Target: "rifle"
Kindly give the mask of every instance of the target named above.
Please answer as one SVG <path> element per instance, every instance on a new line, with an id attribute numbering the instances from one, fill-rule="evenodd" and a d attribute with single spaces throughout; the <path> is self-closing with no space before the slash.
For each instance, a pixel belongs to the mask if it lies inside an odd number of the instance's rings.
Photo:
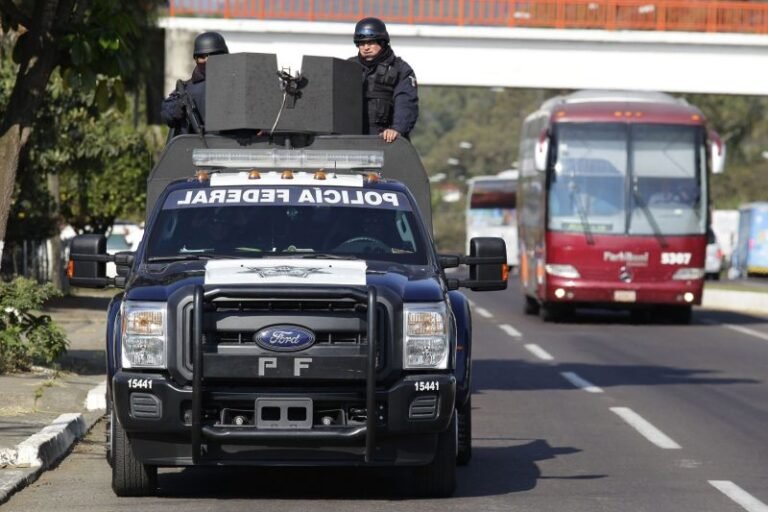
<path id="1" fill-rule="evenodd" d="M 204 134 L 204 123 L 194 100 L 186 89 L 183 81 L 178 80 L 176 84 L 176 90 L 179 94 L 184 106 L 191 133 Z"/>

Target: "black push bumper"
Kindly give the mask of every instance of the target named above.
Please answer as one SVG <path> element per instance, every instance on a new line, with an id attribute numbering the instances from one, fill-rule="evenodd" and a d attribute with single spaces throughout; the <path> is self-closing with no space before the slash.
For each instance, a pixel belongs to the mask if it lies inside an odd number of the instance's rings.
<path id="1" fill-rule="evenodd" d="M 193 324 L 193 377 L 191 386 L 175 386 L 165 375 L 122 371 L 115 375 L 112 382 L 114 406 L 118 419 L 130 437 L 134 453 L 142 463 L 161 465 L 223 464 L 274 465 L 415 465 L 428 463 L 435 454 L 437 434 L 449 428 L 456 397 L 456 378 L 449 373 L 406 375 L 387 387 L 376 384 L 376 291 L 372 287 L 362 294 L 368 305 L 367 326 L 368 354 L 365 381 L 355 386 L 348 383 L 304 386 L 266 386 L 255 379 L 235 385 L 206 380 L 203 353 L 203 291 L 199 287 L 195 294 Z M 289 409 L 294 402 L 305 416 L 294 422 L 281 420 L 267 426 L 257 412 L 260 403 Z"/>
<path id="2" fill-rule="evenodd" d="M 191 387 L 176 387 L 159 374 L 118 372 L 113 379 L 114 408 L 120 422 L 130 436 L 135 454 L 143 463 L 162 465 L 220 464 L 275 464 L 278 452 L 285 456 L 284 463 L 294 460 L 297 464 L 358 465 L 424 464 L 430 461 L 434 453 L 434 437 L 448 428 L 454 407 L 456 388 L 455 376 L 448 374 L 430 374 L 408 375 L 386 389 L 375 389 L 374 436 L 370 435 L 368 423 L 342 426 L 313 426 L 307 429 L 258 429 L 252 426 L 224 426 L 209 418 L 200 425 L 200 450 L 196 457 L 194 452 L 192 415 L 193 391 Z M 223 409 L 231 401 L 255 403 L 257 398 L 300 397 L 320 403 L 329 401 L 362 405 L 362 394 L 344 389 L 309 389 L 303 393 L 280 394 L 252 389 L 210 391 L 205 402 L 220 404 Z M 417 391 L 423 385 L 435 391 Z M 373 447 L 368 446 L 369 439 L 373 439 Z M 212 416 L 220 417 L 220 410 Z"/>

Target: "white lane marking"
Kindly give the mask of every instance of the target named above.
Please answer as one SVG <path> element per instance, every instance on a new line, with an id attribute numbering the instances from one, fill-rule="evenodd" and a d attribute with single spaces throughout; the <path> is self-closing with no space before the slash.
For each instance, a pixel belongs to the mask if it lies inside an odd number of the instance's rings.
<path id="1" fill-rule="evenodd" d="M 661 448 L 666 449 L 681 449 L 681 446 L 649 422 L 629 408 L 623 407 L 611 407 L 610 410 L 616 414 L 652 443 Z"/>
<path id="2" fill-rule="evenodd" d="M 89 390 L 85 403 L 86 409 L 90 411 L 99 410 L 106 410 L 106 381 Z"/>
<path id="3" fill-rule="evenodd" d="M 475 307 L 475 311 L 481 316 L 485 318 L 492 318 L 493 316 L 487 309 L 480 307 Z"/>
<path id="4" fill-rule="evenodd" d="M 724 327 L 740 333 L 759 338 L 768 341 L 768 334 L 764 333 L 748 328 L 736 325 L 728 324 L 720 324 Z"/>
<path id="5" fill-rule="evenodd" d="M 561 375 L 572 384 L 576 387 L 582 389 L 587 392 L 594 393 L 603 393 L 603 390 L 601 388 L 582 378 L 573 372 L 561 372 Z"/>
<path id="6" fill-rule="evenodd" d="M 527 350 L 540 359 L 549 361 L 554 359 L 552 355 L 551 355 L 538 345 L 534 344 L 527 344 L 523 346 L 527 349 Z"/>
<path id="7" fill-rule="evenodd" d="M 768 512 L 768 505 L 767 505 L 751 495 L 734 483 L 730 481 L 724 481 L 710 480 L 709 483 L 736 503 L 749 512 Z"/>
<path id="8" fill-rule="evenodd" d="M 500 323 L 499 328 L 507 334 L 512 337 L 522 337 L 522 334 L 518 331 L 512 326 L 508 324 L 501 324 Z"/>

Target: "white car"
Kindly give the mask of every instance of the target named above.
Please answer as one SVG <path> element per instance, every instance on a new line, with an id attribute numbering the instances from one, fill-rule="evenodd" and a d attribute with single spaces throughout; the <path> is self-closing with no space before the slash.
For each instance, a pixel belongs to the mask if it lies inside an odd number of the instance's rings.
<path id="1" fill-rule="evenodd" d="M 125 235 L 116 233 L 112 233 L 107 237 L 106 250 L 108 254 L 113 255 L 119 252 L 130 251 L 132 250 L 132 246 L 127 240 Z M 117 276 L 115 262 L 107 262 L 106 267 L 106 276 L 112 278 Z"/>
<path id="2" fill-rule="evenodd" d="M 708 279 L 718 280 L 721 272 L 724 267 L 724 257 L 723 252 L 712 230 L 708 230 L 708 243 L 706 248 L 705 271 L 705 278 Z"/>

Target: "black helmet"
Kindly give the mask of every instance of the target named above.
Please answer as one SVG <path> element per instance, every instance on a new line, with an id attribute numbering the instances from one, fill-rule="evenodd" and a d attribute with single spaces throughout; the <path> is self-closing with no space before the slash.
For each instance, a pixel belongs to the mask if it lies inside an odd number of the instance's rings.
<path id="1" fill-rule="evenodd" d="M 376 41 L 383 46 L 385 46 L 389 43 L 390 39 L 384 22 L 377 18 L 369 17 L 360 20 L 356 25 L 353 40 L 356 45 L 364 41 Z"/>
<path id="2" fill-rule="evenodd" d="M 216 32 L 206 32 L 198 35 L 195 39 L 193 56 L 196 57 L 200 55 L 225 54 L 229 53 L 226 43 L 222 35 Z"/>

